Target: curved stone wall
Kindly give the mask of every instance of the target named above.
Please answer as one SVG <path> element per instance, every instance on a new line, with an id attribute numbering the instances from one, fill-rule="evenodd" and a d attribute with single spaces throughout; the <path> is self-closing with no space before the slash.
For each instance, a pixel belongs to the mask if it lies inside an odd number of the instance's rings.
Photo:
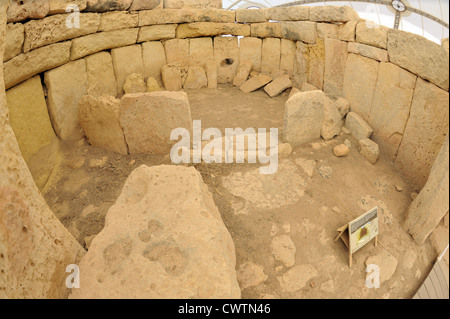
<path id="1" fill-rule="evenodd" d="M 162 9 L 160 1 L 107 1 L 117 4 L 108 13 L 100 0 L 52 0 L 47 1 L 29 1 L 20 9 L 14 0 L 8 12 L 0 13 L 0 31 L 6 27 L 6 35 L 0 39 L 0 45 L 4 45 L 3 69 L 0 73 L 0 138 L 1 174 L 0 187 L 14 187 L 20 195 L 3 198 L 25 197 L 19 202 L 30 206 L 38 237 L 53 243 L 43 245 L 61 253 L 56 263 L 73 259 L 82 250 L 52 214 L 37 190 L 18 147 L 23 143 L 18 136 L 19 146 L 11 129 L 8 112 L 17 112 L 24 103 L 12 96 L 26 96 L 25 101 L 40 101 L 36 115 L 44 124 L 35 130 L 51 131 L 50 120 L 56 136 L 64 140 L 76 140 L 83 137 L 84 133 L 78 121 L 78 102 L 85 94 L 121 96 L 126 78 L 132 73 L 142 73 L 146 78 L 153 77 L 162 84 L 161 68 L 172 63 L 185 68 L 202 65 L 208 75 L 208 87 L 215 87 L 215 73 L 219 84 L 232 82 L 241 60 L 251 60 L 255 72 L 269 73 L 280 69 L 288 73 L 297 88 L 308 82 L 334 99 L 343 97 L 349 100 L 352 111 L 362 116 L 374 129 L 373 139 L 378 142 L 383 153 L 391 158 L 399 170 L 418 188 L 423 188 L 448 132 L 449 49 L 410 33 L 377 26 L 363 20 L 350 7 L 299 7 L 228 11 L 220 9 L 179 8 L 181 1 L 165 1 L 167 9 Z M 66 4 L 75 2 L 79 7 L 80 28 L 76 27 L 77 12 L 65 13 Z M 0 250 L 11 241 L 0 227 Z M 33 143 L 49 146 L 53 132 Z M 15 113 L 23 126 L 26 110 Z M 0 295 L 10 285 L 0 282 Z M 6 106 L 5 90 L 10 99 L 10 111 Z M 0 270 L 9 266 L 2 256 Z M 50 289 L 43 289 L 42 297 L 51 295 Z M 184 0 L 187 6 L 196 2 Z M 43 256 L 54 256 L 53 251 Z"/>

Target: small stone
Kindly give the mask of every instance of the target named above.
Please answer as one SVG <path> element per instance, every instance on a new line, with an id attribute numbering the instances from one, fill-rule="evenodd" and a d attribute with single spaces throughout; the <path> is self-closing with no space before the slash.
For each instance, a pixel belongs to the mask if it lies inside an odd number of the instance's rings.
<path id="1" fill-rule="evenodd" d="M 288 143 L 282 143 L 284 144 L 279 144 L 278 149 L 278 154 L 280 158 L 285 158 L 291 155 L 293 150 L 291 145 Z"/>
<path id="2" fill-rule="evenodd" d="M 135 165 L 136 164 L 136 160 L 131 160 L 129 164 L 131 166 Z"/>
<path id="3" fill-rule="evenodd" d="M 127 77 L 123 88 L 125 93 L 125 94 L 140 93 L 145 93 L 147 89 L 145 83 L 144 76 L 141 74 L 132 73 Z"/>
<path id="4" fill-rule="evenodd" d="M 89 167 L 94 168 L 104 167 L 108 160 L 108 157 L 106 156 L 101 159 L 91 159 L 89 163 Z"/>
<path id="5" fill-rule="evenodd" d="M 375 164 L 378 160 L 380 153 L 379 147 L 378 144 L 369 139 L 362 139 L 364 140 L 360 140 L 360 154 L 366 158 L 370 163 Z"/>
<path id="6" fill-rule="evenodd" d="M 352 112 L 351 112 L 347 115 L 345 127 L 346 125 L 346 127 L 356 139 L 360 140 L 370 138 L 373 132 L 373 130 L 369 125 L 361 116 L 356 113 Z"/>
<path id="7" fill-rule="evenodd" d="M 320 150 L 322 147 L 321 143 L 311 143 L 310 145 L 312 149 L 316 150 Z"/>
<path id="8" fill-rule="evenodd" d="M 397 191 L 399 192 L 403 192 L 403 190 L 404 190 L 402 186 L 397 185 L 395 186 Z"/>
<path id="9" fill-rule="evenodd" d="M 335 156 L 338 157 L 344 157 L 348 156 L 350 152 L 350 148 L 346 145 L 345 144 L 341 144 L 341 145 L 336 146 L 333 150 Z"/>
<path id="10" fill-rule="evenodd" d="M 314 281 L 313 280 L 310 284 L 311 289 L 312 288 L 315 288 L 316 286 L 316 282 Z"/>
<path id="11" fill-rule="evenodd" d="M 164 91 L 164 90 L 160 85 L 156 79 L 152 77 L 149 77 L 147 81 L 147 92 L 152 93 L 150 92 Z"/>
<path id="12" fill-rule="evenodd" d="M 309 160 L 302 158 L 296 159 L 296 164 L 302 168 L 307 175 L 311 178 L 313 177 L 314 171 L 317 164 L 318 163 L 314 160 Z"/>

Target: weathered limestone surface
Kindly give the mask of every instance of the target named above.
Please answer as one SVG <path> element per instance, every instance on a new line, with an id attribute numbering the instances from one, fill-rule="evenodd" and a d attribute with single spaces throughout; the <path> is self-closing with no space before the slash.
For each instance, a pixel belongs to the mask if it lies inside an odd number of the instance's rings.
<path id="1" fill-rule="evenodd" d="M 208 81 L 205 69 L 201 66 L 192 66 L 188 68 L 188 70 L 186 80 L 183 87 L 185 89 L 199 89 L 207 87 L 208 83 Z"/>
<path id="2" fill-rule="evenodd" d="M 247 9 L 237 9 L 236 12 L 236 21 L 240 23 L 251 23 L 266 22 L 266 18 L 265 11 L 260 9 L 261 10 Z"/>
<path id="3" fill-rule="evenodd" d="M 346 121 L 346 127 L 357 140 L 361 140 L 370 138 L 373 133 L 373 130 L 365 120 L 358 114 L 354 112 L 351 112 L 347 114 Z"/>
<path id="4" fill-rule="evenodd" d="M 98 299 L 102 298 L 189 299 L 225 298 L 235 299 L 240 298 L 240 290 L 237 280 L 235 267 L 236 261 L 234 243 L 223 222 L 207 187 L 203 182 L 200 173 L 193 168 L 166 166 L 151 167 L 141 166 L 130 175 L 117 202 L 108 212 L 106 219 L 106 226 L 93 241 L 88 252 L 80 264 L 80 270 L 84 274 L 81 278 L 81 288 L 73 292 L 70 298 Z"/>
<path id="5" fill-rule="evenodd" d="M 298 146 L 310 142 L 315 139 L 320 138 L 321 134 L 322 125 L 324 118 L 324 106 L 326 102 L 326 95 L 321 91 L 312 91 L 310 92 L 303 92 L 295 94 L 286 102 L 286 107 L 284 121 L 284 135 L 285 141 L 289 143 L 293 146 Z"/>
<path id="6" fill-rule="evenodd" d="M 233 85 L 239 87 L 247 81 L 252 70 L 253 65 L 252 61 L 240 59 L 240 63 L 235 77 L 233 81 Z"/>
<path id="7" fill-rule="evenodd" d="M 325 42 L 321 39 L 317 39 L 317 44 L 309 45 L 307 57 L 308 61 L 308 75 L 307 82 L 314 86 L 320 90 L 324 89 L 323 88 L 324 82 L 325 60 Z"/>
<path id="8" fill-rule="evenodd" d="M 180 63 L 181 66 L 188 66 L 189 62 L 190 48 L 189 50 L 190 42 L 188 39 L 170 39 L 172 40 L 165 41 L 164 44 L 166 55 L 166 59 L 168 64 L 175 63 Z"/>
<path id="9" fill-rule="evenodd" d="M 274 79 L 274 81 L 267 85 L 264 89 L 267 94 L 271 97 L 274 97 L 279 95 L 285 91 L 287 89 L 292 87 L 292 82 L 289 75 L 288 74 L 284 74 Z"/>
<path id="10" fill-rule="evenodd" d="M 174 63 L 172 64 L 168 64 L 163 66 L 161 70 L 161 73 L 162 81 L 166 90 L 171 91 L 180 91 L 182 88 L 182 75 L 181 68 L 179 64 L 180 63 Z"/>
<path id="11" fill-rule="evenodd" d="M 107 52 L 101 52 L 96 54 L 89 56 L 85 58 L 86 64 L 87 73 L 88 81 L 88 94 L 97 97 L 104 95 L 116 96 L 118 92 L 117 91 L 117 81 L 116 83 L 111 54 Z"/>
<path id="12" fill-rule="evenodd" d="M 310 8 L 309 17 L 310 21 L 325 22 L 346 22 L 360 19 L 357 13 L 354 9 L 349 6 L 334 6 L 328 5 L 326 6 L 314 6 Z"/>
<path id="13" fill-rule="evenodd" d="M 131 46 L 119 48 L 111 50 L 111 54 L 113 62 L 117 83 L 118 94 L 124 93 L 123 87 L 128 76 L 133 73 L 141 73 L 144 69 L 144 65 L 142 55 L 142 49 L 140 45 L 135 45 Z"/>
<path id="14" fill-rule="evenodd" d="M 79 102 L 79 120 L 82 127 L 85 132 L 90 144 L 100 148 L 113 151 L 122 154 L 128 154 L 128 149 L 125 140 L 123 130 L 119 122 L 120 101 L 111 96 L 104 96 L 97 98 L 86 94 Z"/>
<path id="15" fill-rule="evenodd" d="M 162 83 L 161 72 L 162 67 L 167 64 L 166 56 L 165 51 L 163 44 L 159 41 L 154 41 L 150 42 L 146 42 L 142 44 L 142 53 L 144 68 L 144 77 L 151 77 L 155 78 L 158 82 Z"/>
<path id="16" fill-rule="evenodd" d="M 380 153 L 378 144 L 377 144 L 373 141 L 372 140 L 367 138 L 368 139 L 363 139 L 359 141 L 360 154 L 366 158 L 370 163 L 375 164 L 378 160 Z"/>
<path id="17" fill-rule="evenodd" d="M 267 74 L 271 74 L 272 71 L 280 69 L 281 55 L 281 40 L 276 38 L 267 38 L 263 39 L 262 50 L 262 61 L 261 72 Z"/>
<path id="18" fill-rule="evenodd" d="M 281 21 L 302 21 L 309 20 L 309 14 L 310 8 L 307 6 L 294 6 L 290 7 L 278 8 L 274 7 L 265 9 L 266 20 Z"/>
<path id="19" fill-rule="evenodd" d="M 133 73 L 129 75 L 128 75 L 124 84 L 123 89 L 125 93 L 125 94 L 138 93 L 145 93 L 147 89 L 145 80 L 143 75 L 141 74 Z"/>
<path id="20" fill-rule="evenodd" d="M 132 94 L 125 95 L 121 100 L 120 123 L 124 130 L 126 141 L 129 147 L 130 154 L 169 154 L 172 147 L 175 143 L 170 138 L 172 130 L 179 128 L 185 128 L 192 132 L 192 122 L 189 103 L 186 92 L 153 92 L 152 93 Z"/>
<path id="21" fill-rule="evenodd" d="M 67 28 L 66 21 L 69 15 L 54 15 L 41 20 L 33 20 L 24 24 L 25 30 L 24 52 L 27 52 L 33 49 L 43 46 L 93 33 L 98 31 L 100 24 L 100 14 L 92 13 L 80 14 L 80 27 Z"/>
<path id="22" fill-rule="evenodd" d="M 328 23 L 318 23 L 317 26 L 317 33 L 318 37 L 323 39 L 330 38 L 339 40 L 339 34 L 340 26 L 336 24 Z"/>
<path id="23" fill-rule="evenodd" d="M 240 60 L 247 60 L 252 61 L 253 65 L 253 71 L 259 72 L 261 71 L 262 51 L 262 40 L 258 38 L 250 37 L 245 37 L 240 40 Z"/>
<path id="24" fill-rule="evenodd" d="M 379 67 L 378 78 L 374 94 L 372 108 L 370 115 L 369 122 L 374 130 L 373 140 L 378 143 L 383 154 L 394 160 L 397 154 L 410 113 L 410 109 L 417 77 L 405 70 L 391 63 L 381 63 Z"/>
<path id="25" fill-rule="evenodd" d="M 356 38 L 356 27 L 358 23 L 358 21 L 354 20 L 356 21 L 350 21 L 346 23 L 341 25 L 339 29 L 339 39 L 343 41 L 354 42 Z"/>
<path id="26" fill-rule="evenodd" d="M 432 166 L 445 140 L 449 127 L 449 93 L 428 82 L 418 78 L 409 117 L 404 134 L 395 163 L 398 170 L 405 175 L 410 182 L 420 189 L 424 186 L 427 180 Z"/>
<path id="27" fill-rule="evenodd" d="M 211 37 L 222 35 L 246 36 L 250 36 L 250 25 L 231 23 L 200 22 L 185 24 L 178 25 L 176 32 L 176 38 L 181 38 Z"/>
<path id="28" fill-rule="evenodd" d="M 49 10 L 48 14 L 50 15 L 57 14 L 66 13 L 66 10 L 69 5 L 76 5 L 80 11 L 84 11 L 86 8 L 87 4 L 87 0 L 48 0 L 49 6 Z"/>
<path id="29" fill-rule="evenodd" d="M 34 154 L 38 152 L 40 148 L 50 144 L 56 137 L 51 124 L 48 112 L 40 77 L 36 76 L 7 91 L 6 94 L 10 123 L 14 131 L 20 149 L 25 161 L 29 161 Z"/>
<path id="30" fill-rule="evenodd" d="M 238 39 L 235 37 L 215 37 L 214 40 L 214 46 L 215 62 L 218 67 L 217 71 L 217 75 L 218 83 L 231 83 L 236 75 L 237 69 L 239 65 L 239 50 Z"/>
<path id="31" fill-rule="evenodd" d="M 35 184 L 27 166 L 22 156 L 13 131 L 10 125 L 3 78 L 3 68 L 0 68 L 0 243 L 0 298 L 20 299 L 33 298 L 63 298 L 65 294 L 66 265 L 77 264 L 85 252 L 82 248 L 58 220 L 50 210 Z M 0 64 L 3 60 L 3 55 L 6 21 L 6 11 L 5 2 L 0 2 Z"/>
<path id="32" fill-rule="evenodd" d="M 221 9 L 223 8 L 222 4 L 222 0 L 164 0 L 164 8 L 169 9 L 180 9 L 184 8 L 201 9 L 212 8 Z"/>
<path id="33" fill-rule="evenodd" d="M 177 25 L 173 25 L 167 24 L 169 25 L 162 25 L 148 26 L 140 28 L 139 34 L 138 37 L 138 42 L 152 41 L 161 40 L 171 39 L 176 37 L 176 33 Z"/>
<path id="34" fill-rule="evenodd" d="M 134 13 L 130 13 L 126 11 L 117 11 L 115 12 L 109 12 L 101 14 L 99 30 L 97 31 L 111 31 L 123 29 L 134 28 L 138 26 L 138 14 Z"/>
<path id="35" fill-rule="evenodd" d="M 282 32 L 283 39 L 284 38 L 296 41 L 301 41 L 307 43 L 312 44 L 316 43 L 317 33 L 317 23 L 309 21 L 300 21 L 298 22 L 281 22 Z"/>
<path id="36" fill-rule="evenodd" d="M 251 25 L 251 37 L 266 38 L 282 38 L 283 36 L 282 29 L 280 23 L 269 22 L 266 22 L 262 23 L 255 23 Z"/>
<path id="37" fill-rule="evenodd" d="M 372 106 L 373 97 L 377 81 L 379 62 L 368 58 L 353 54 L 349 54 L 347 61 L 344 77 L 343 95 L 350 103 L 352 110 L 360 115 L 368 122 Z"/>
<path id="38" fill-rule="evenodd" d="M 88 81 L 86 69 L 86 64 L 85 60 L 78 60 L 66 64 L 56 69 L 46 72 L 44 78 L 48 93 L 47 101 L 49 111 L 53 126 L 58 137 L 64 140 L 77 140 L 83 137 L 84 135 L 78 119 L 78 104 L 83 95 L 87 94 Z"/>
<path id="39" fill-rule="evenodd" d="M 21 52 L 24 40 L 24 28 L 23 24 L 17 23 L 11 23 L 7 25 L 6 31 L 5 50 L 3 58 L 5 62 L 16 56 L 20 54 Z"/>
<path id="40" fill-rule="evenodd" d="M 371 46 L 354 42 L 352 42 L 348 44 L 348 51 L 351 53 L 358 54 L 363 56 L 369 58 L 382 62 L 388 62 L 389 60 L 388 51 L 383 49 L 381 49 Z"/>
<path id="41" fill-rule="evenodd" d="M 22 54 L 13 58 L 4 64 L 4 80 L 6 89 L 8 89 L 23 81 L 28 79 L 38 74 L 65 64 L 69 61 L 71 44 L 70 42 L 64 42 L 51 45 L 34 50 L 25 54 Z"/>
<path id="42" fill-rule="evenodd" d="M 214 61 L 213 39 L 208 37 L 204 38 L 189 39 L 190 46 L 189 61 L 190 65 L 203 65 L 208 63 Z"/>
<path id="43" fill-rule="evenodd" d="M 163 5 L 163 0 L 133 0 L 133 1 L 130 7 L 129 6 L 129 11 L 144 10 L 150 10 L 154 9 Z"/>
<path id="44" fill-rule="evenodd" d="M 324 140 L 330 140 L 336 136 L 338 136 L 341 131 L 341 128 L 343 124 L 342 118 L 341 114 L 337 108 L 334 101 L 327 96 L 324 106 L 324 119 L 321 131 L 321 135 Z"/>
<path id="45" fill-rule="evenodd" d="M 97 12 L 118 11 L 123 11 L 129 9 L 133 1 L 134 0 L 88 0 L 87 2 L 87 6 L 86 11 Z"/>
<path id="46" fill-rule="evenodd" d="M 323 89 L 326 94 L 331 97 L 336 98 L 343 96 L 344 77 L 346 66 L 348 54 L 348 44 L 347 42 L 329 38 L 325 38 L 325 62 L 324 81 L 324 85 Z"/>
<path id="47" fill-rule="evenodd" d="M 387 49 L 388 31 L 390 29 L 384 26 L 381 26 L 369 21 L 361 21 L 357 24 L 356 31 L 356 41 L 360 43 L 365 44 L 383 49 Z"/>
<path id="48" fill-rule="evenodd" d="M 449 211 L 449 137 L 448 134 L 446 140 L 433 166 L 428 180 L 424 188 L 411 205 L 408 211 L 405 224 L 408 230 L 418 244 L 422 244 L 428 237 L 439 223 Z"/>
<path id="49" fill-rule="evenodd" d="M 241 91 L 245 93 L 249 93 L 259 89 L 266 85 L 272 81 L 272 78 L 269 76 L 264 74 L 260 74 L 251 78 L 243 84 L 240 88 Z"/>
<path id="50" fill-rule="evenodd" d="M 281 39 L 281 51 L 280 70 L 284 71 L 290 75 L 294 74 L 295 65 L 296 43 L 295 41 L 285 39 Z"/>
<path id="51" fill-rule="evenodd" d="M 449 53 L 444 47 L 433 42 L 423 37 L 407 32 L 396 30 L 389 30 L 388 35 L 388 49 L 390 61 L 404 68 L 426 80 L 430 81 L 446 91 L 449 91 Z"/>
<path id="52" fill-rule="evenodd" d="M 102 51 L 125 46 L 135 44 L 137 40 L 139 29 L 135 28 L 136 29 L 128 29 L 106 32 L 102 32 L 82 37 L 72 40 L 71 56 L 71 60 L 76 60 L 85 56 L 93 54 Z"/>
<path id="53" fill-rule="evenodd" d="M 7 22 L 16 22 L 23 21 L 29 19 L 39 19 L 43 18 L 48 14 L 49 10 L 49 1 L 47 0 L 41 1 L 43 0 L 30 0 L 26 1 L 11 1 L 10 5 L 7 11 Z M 2 1 L 6 3 L 6 1 Z"/>

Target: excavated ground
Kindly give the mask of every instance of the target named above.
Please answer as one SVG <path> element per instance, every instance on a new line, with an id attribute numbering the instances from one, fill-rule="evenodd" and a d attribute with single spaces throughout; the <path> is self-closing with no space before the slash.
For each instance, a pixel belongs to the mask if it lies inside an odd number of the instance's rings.
<path id="1" fill-rule="evenodd" d="M 369 164 L 358 152 L 356 140 L 346 134 L 328 142 L 318 140 L 315 149 L 308 144 L 298 148 L 287 158 L 281 160 L 277 174 L 265 176 L 259 174 L 259 166 L 250 164 L 196 165 L 210 189 L 217 206 L 234 241 L 237 255 L 237 269 L 248 262 L 262 268 L 265 275 L 257 271 L 239 279 L 244 284 L 260 283 L 242 291 L 243 298 L 412 298 L 431 268 L 436 255 L 428 240 L 423 246 L 416 245 L 402 226 L 406 211 L 411 202 L 410 194 L 414 191 L 395 170 L 392 164 L 382 157 L 376 165 Z M 62 144 L 65 162 L 44 195 L 52 210 L 83 246 L 102 230 L 108 209 L 113 205 L 130 173 L 141 164 L 151 166 L 170 163 L 170 156 L 119 155 L 90 146 L 84 140 L 74 144 Z M 282 135 L 284 108 L 288 93 L 271 100 L 262 90 L 247 95 L 232 86 L 221 86 L 216 90 L 194 90 L 188 92 L 193 120 L 202 120 L 202 128 L 246 128 L 279 128 Z M 334 242 L 338 228 L 375 206 L 381 207 L 380 233 L 378 249 L 370 244 L 355 254 L 353 268 L 349 269 L 347 249 L 341 241 Z M 394 275 L 378 289 L 366 289 L 366 258 L 375 255 L 383 256 L 381 262 L 391 261 L 390 254 L 399 262 Z M 297 272 L 291 272 L 272 256 L 272 240 L 290 237 L 296 247 L 295 262 Z M 334 157 L 332 150 L 334 146 L 342 143 L 347 139 L 352 143 L 351 154 L 345 158 Z M 317 162 L 311 179 L 303 168 L 309 161 Z M 313 269 L 317 272 L 308 276 L 306 269 Z M 305 286 L 294 293 L 288 291 L 297 289 L 295 285 Z M 403 189 L 400 193 L 397 186 Z"/>

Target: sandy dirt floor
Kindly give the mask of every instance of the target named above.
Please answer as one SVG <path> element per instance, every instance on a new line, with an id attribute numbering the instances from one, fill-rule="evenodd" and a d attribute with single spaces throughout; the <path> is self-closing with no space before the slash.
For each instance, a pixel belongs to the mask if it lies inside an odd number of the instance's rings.
<path id="1" fill-rule="evenodd" d="M 343 134 L 330 142 L 319 141 L 298 148 L 288 157 L 280 160 L 278 173 L 271 175 L 261 176 L 257 164 L 208 165 L 204 164 L 195 166 L 201 173 L 211 192 L 224 221 L 235 243 L 237 258 L 237 267 L 240 277 L 243 298 L 411 298 L 424 280 L 437 256 L 428 240 L 423 246 L 417 246 L 402 226 L 406 211 L 411 202 L 412 189 L 395 170 L 393 164 L 383 158 L 375 165 L 370 164 L 358 153 L 356 140 L 351 136 Z M 44 195 L 54 213 L 82 245 L 88 247 L 90 240 L 103 229 L 106 212 L 114 203 L 130 173 L 142 164 L 150 166 L 170 163 L 169 156 L 119 155 L 90 146 L 85 140 L 74 144 L 61 144 L 65 162 Z M 216 90 L 197 90 L 188 92 L 193 120 L 202 120 L 203 129 L 213 127 L 220 128 L 279 128 L 281 137 L 285 103 L 288 93 L 271 100 L 262 90 L 246 95 L 232 86 L 222 86 Z M 370 244 L 355 254 L 352 269 L 348 265 L 348 253 L 342 241 L 335 242 L 338 228 L 377 205 L 381 208 L 379 247 Z M 387 269 L 398 261 L 395 273 L 377 289 L 366 288 L 366 259 L 377 254 Z M 350 157 L 338 158 L 333 155 L 332 148 L 346 140 L 352 144 Z M 286 267 L 274 251 L 284 259 L 290 259 L 291 266 Z"/>

